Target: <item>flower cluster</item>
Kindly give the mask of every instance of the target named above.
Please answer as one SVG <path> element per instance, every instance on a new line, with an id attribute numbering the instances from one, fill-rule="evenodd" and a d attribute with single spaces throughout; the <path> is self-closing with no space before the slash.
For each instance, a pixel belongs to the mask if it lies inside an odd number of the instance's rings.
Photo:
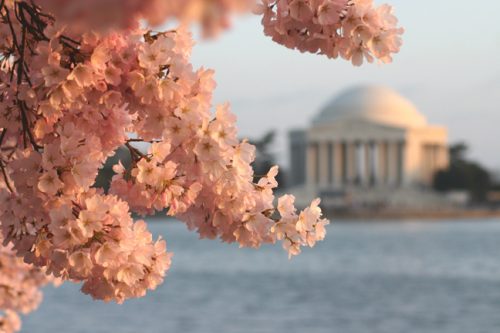
<path id="1" fill-rule="evenodd" d="M 397 27 L 398 21 L 392 13 L 392 7 L 388 5 L 374 6 L 373 0 L 260 0 L 255 12 L 263 15 L 262 21 L 265 34 L 271 37 L 274 41 L 287 47 L 305 52 L 324 54 L 330 58 L 342 57 L 347 60 L 351 60 L 354 65 L 358 66 L 362 64 L 364 59 L 371 63 L 376 58 L 383 62 L 392 62 L 392 54 L 398 52 L 402 43 L 400 35 L 403 33 L 403 29 Z"/>
<path id="2" fill-rule="evenodd" d="M 210 113 L 212 92 L 215 86 L 211 70 L 195 70 L 189 62 L 192 40 L 189 32 L 182 28 L 161 33 L 137 30 L 120 33 L 89 32 L 82 35 L 71 27 L 61 27 L 44 20 L 36 7 L 30 7 L 35 16 L 34 22 L 16 22 L 11 10 L 8 27 L 14 30 L 13 38 L 4 40 L 1 47 L 7 51 L 0 76 L 2 87 L 0 117 L 2 146 L 1 165 L 5 186 L 0 192 L 0 220 L 4 238 L 26 262 L 45 268 L 52 274 L 63 279 L 83 282 L 83 291 L 98 299 L 122 301 L 128 298 L 142 296 L 161 282 L 171 262 L 163 240 L 154 241 L 144 222 L 131 220 L 131 211 L 144 215 L 164 210 L 184 221 L 204 237 L 219 237 L 225 241 L 252 247 L 282 239 L 290 254 L 297 254 L 299 246 L 312 244 L 324 237 L 324 221 L 317 214 L 306 232 L 301 226 L 303 218 L 287 212 L 285 220 L 277 217 L 273 206 L 276 168 L 255 183 L 251 164 L 254 159 L 254 146 L 238 140 L 234 116 L 227 105 L 218 106 L 214 115 Z M 128 168 L 117 163 L 109 194 L 93 186 L 98 170 L 111 155 L 122 146 L 127 147 L 133 162 Z M 147 152 L 140 149 L 138 142 L 149 145 Z M 277 221 L 287 228 L 272 228 Z M 18 4 L 17 12 L 26 10 Z"/>
<path id="3" fill-rule="evenodd" d="M 24 263 L 21 259 L 16 256 L 9 246 L 0 246 L 0 266 L 1 270 L 0 279 L 0 332 L 5 333 L 17 332 L 22 327 L 18 313 L 28 313 L 36 309 L 41 301 L 42 295 L 39 288 L 48 283 L 51 279 L 43 272 L 39 269 Z M 0 234 L 0 243 L 4 242 Z"/>
<path id="4" fill-rule="evenodd" d="M 251 166 L 255 158 L 255 147 L 237 138 L 236 119 L 226 104 L 217 106 L 212 113 L 212 96 L 215 86 L 212 70 L 192 68 L 190 57 L 193 40 L 185 22 L 200 22 L 205 33 L 212 34 L 226 26 L 230 13 L 247 10 L 256 2 L 249 0 L 88 0 L 5 0 L 0 2 L 0 239 L 6 247 L 0 248 L 0 300 L 0 331 L 12 332 L 20 327 L 16 312 L 30 311 L 37 304 L 37 288 L 46 282 L 45 273 L 63 280 L 82 282 L 82 291 L 97 299 L 121 302 L 129 298 L 142 296 L 162 282 L 171 262 L 164 239 L 154 240 L 144 220 L 133 221 L 132 213 L 143 215 L 166 211 L 206 238 L 215 238 L 253 248 L 279 241 L 290 256 L 299 254 L 302 246 L 313 246 L 325 237 L 326 220 L 322 218 L 318 199 L 300 213 L 295 209 L 293 196 L 285 195 L 274 205 L 277 167 L 273 167 L 265 176 L 256 176 Z M 399 30 L 388 6 L 373 8 L 371 0 L 262 0 L 260 8 L 267 34 L 286 46 L 351 59 L 356 65 L 374 56 L 386 62 L 399 49 Z M 95 185 L 97 173 L 107 160 L 125 146 L 130 155 L 131 165 L 116 164 L 109 191 Z M 177 29 L 160 32 L 140 28 L 140 22 L 159 23 L 168 18 L 176 19 L 181 23 Z"/>
<path id="5" fill-rule="evenodd" d="M 293 195 L 285 195 L 279 198 L 277 208 L 282 218 L 272 226 L 273 231 L 276 235 L 277 239 L 283 240 L 283 247 L 288 251 L 289 256 L 301 254 L 300 246 L 306 244 L 312 248 L 317 241 L 323 239 L 326 233 L 325 228 L 329 221 L 321 218 L 321 210 L 319 207 L 320 199 L 314 200 L 312 204 L 297 216 L 296 210 L 293 203 L 295 199 Z"/>
<path id="6" fill-rule="evenodd" d="M 104 30 L 120 28 L 138 28 L 139 20 L 145 20 L 153 26 L 158 26 L 168 19 L 176 19 L 184 23 L 198 22 L 201 26 L 205 35 L 213 35 L 229 26 L 231 13 L 241 13 L 249 11 L 255 3 L 255 0 L 169 0 L 88 0 L 84 1 L 76 0 L 35 0 L 35 2 L 56 15 L 58 21 L 71 24 L 74 29 L 78 27 L 82 30 L 87 30 L 89 26 L 95 29 Z"/>

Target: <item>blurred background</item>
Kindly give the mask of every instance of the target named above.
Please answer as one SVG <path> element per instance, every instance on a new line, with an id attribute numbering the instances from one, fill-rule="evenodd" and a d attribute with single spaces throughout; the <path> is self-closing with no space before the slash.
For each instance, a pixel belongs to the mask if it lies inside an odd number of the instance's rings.
<path id="1" fill-rule="evenodd" d="M 264 36 L 258 17 L 236 18 L 233 28 L 214 41 L 201 41 L 193 51 L 193 64 L 215 69 L 217 84 L 215 103 L 230 101 L 238 119 L 241 136 L 250 139 L 258 148 L 256 174 L 262 174 L 273 164 L 278 163 L 282 171 L 280 191 L 295 194 L 300 206 L 319 195 L 327 215 L 332 221 L 325 241 L 290 261 L 278 246 L 268 246 L 256 251 L 207 240 L 200 241 L 180 223 L 160 217 L 150 219 L 151 230 L 167 239 L 170 251 L 174 251 L 173 265 L 164 284 L 146 297 L 119 305 L 98 303 L 81 296 L 76 285 L 65 285 L 57 289 L 47 288 L 41 308 L 24 320 L 24 332 L 141 332 L 307 332 L 372 333 L 427 332 L 446 333 L 495 332 L 500 329 L 500 213 L 500 161 L 498 131 L 500 120 L 500 25 L 497 18 L 500 2 L 492 0 L 473 2 L 464 0 L 418 1 L 392 0 L 396 13 L 406 31 L 402 50 L 389 65 L 369 64 L 356 68 L 341 59 L 336 61 L 286 49 Z M 102 171 L 99 181 L 106 184 L 110 169 Z"/>

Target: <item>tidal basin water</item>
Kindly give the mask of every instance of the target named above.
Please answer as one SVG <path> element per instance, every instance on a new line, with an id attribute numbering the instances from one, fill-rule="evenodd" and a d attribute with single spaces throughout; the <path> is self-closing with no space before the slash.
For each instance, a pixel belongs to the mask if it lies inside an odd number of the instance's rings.
<path id="1" fill-rule="evenodd" d="M 173 221 L 155 221 L 149 224 L 152 231 L 167 238 L 169 250 L 174 252 L 173 265 L 163 285 L 143 299 L 129 301 L 122 305 L 95 302 L 80 293 L 78 285 L 66 284 L 58 288 L 46 288 L 44 301 L 38 311 L 25 318 L 22 332 L 107 333 L 187 333 L 191 332 L 208 333 L 292 333 L 296 332 L 383 333 L 484 333 L 500 332 L 500 221 L 471 220 L 456 222 L 421 222 L 417 221 L 384 223 L 336 222 L 329 227 L 327 239 L 313 249 L 305 249 L 302 255 L 290 261 L 279 247 L 267 246 L 257 251 L 206 240 L 199 241 L 196 234 L 187 231 L 184 225 Z"/>

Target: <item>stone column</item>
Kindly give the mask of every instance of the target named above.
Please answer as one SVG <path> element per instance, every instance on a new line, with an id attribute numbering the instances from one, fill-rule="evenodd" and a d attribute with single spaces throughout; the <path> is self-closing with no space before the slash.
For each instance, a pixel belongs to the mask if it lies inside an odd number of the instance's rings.
<path id="1" fill-rule="evenodd" d="M 352 142 L 348 142 L 347 144 L 346 142 L 347 152 L 347 183 L 350 184 L 356 183 L 355 182 L 357 174 L 357 163 L 356 148 L 356 144 Z"/>
<path id="2" fill-rule="evenodd" d="M 385 155 L 384 144 L 381 142 L 374 142 L 375 147 L 375 157 L 376 155 L 375 164 L 376 165 L 375 172 L 375 184 L 379 185 L 383 185 L 384 183 L 384 179 Z"/>
<path id="3" fill-rule="evenodd" d="M 362 146 L 363 160 L 363 165 L 361 166 L 362 176 L 362 184 L 366 186 L 370 186 L 371 184 L 371 178 L 372 174 L 371 170 L 372 166 L 371 155 L 371 144 L 370 142 L 366 142 L 361 145 Z"/>
<path id="4" fill-rule="evenodd" d="M 327 172 L 328 188 L 332 188 L 333 186 L 333 167 L 334 163 L 333 158 L 333 144 L 330 140 L 327 144 L 327 153 L 328 165 Z"/>
<path id="5" fill-rule="evenodd" d="M 317 148 L 317 144 L 315 143 L 309 143 L 307 147 L 306 175 L 306 179 L 308 187 L 312 189 L 316 188 L 318 174 L 317 176 L 317 154 L 318 156 Z"/>
<path id="6" fill-rule="evenodd" d="M 392 147 L 390 142 L 385 142 L 385 149 L 386 153 L 385 158 L 386 156 L 385 163 L 385 184 L 387 185 L 391 185 L 392 179 L 391 175 L 392 169 L 391 159 L 392 155 Z"/>
<path id="7" fill-rule="evenodd" d="M 343 189 L 348 183 L 349 177 L 349 147 L 347 143 L 342 141 L 341 146 L 341 155 L 342 155 L 341 159 L 342 163 L 341 176 L 341 181 Z"/>
<path id="8" fill-rule="evenodd" d="M 376 143 L 377 142 L 372 141 L 368 143 L 370 148 L 369 147 L 370 152 L 369 157 L 369 185 L 374 187 L 376 183 L 377 185 L 378 161 L 378 151 L 377 153 L 378 147 Z"/>
<path id="9" fill-rule="evenodd" d="M 361 164 L 362 159 L 361 156 L 362 150 L 361 152 L 362 143 L 358 141 L 354 143 L 354 161 L 355 171 L 354 184 L 358 185 L 358 186 L 362 184 L 362 173 L 363 167 Z"/>
<path id="10" fill-rule="evenodd" d="M 400 187 L 404 185 L 406 180 L 405 178 L 406 176 L 406 162 L 405 164 L 406 159 L 405 154 L 406 156 L 406 146 L 404 141 L 402 141 L 397 143 L 397 185 Z"/>
<path id="11" fill-rule="evenodd" d="M 328 156 L 328 143 L 326 142 L 322 142 L 318 143 L 318 152 L 319 156 L 318 160 L 319 164 L 319 171 L 318 184 L 320 188 L 326 188 L 328 185 L 328 167 L 329 163 Z"/>
<path id="12" fill-rule="evenodd" d="M 424 146 L 425 156 L 425 163 L 426 161 L 425 168 L 425 178 L 427 183 L 431 185 L 432 181 L 434 166 L 435 162 L 434 161 L 434 157 L 432 149 L 432 145 L 428 144 Z"/>
<path id="13" fill-rule="evenodd" d="M 387 159 L 387 146 L 385 142 L 379 142 L 375 145 L 377 145 L 377 164 L 376 183 L 380 185 L 385 185 L 387 182 L 387 166 L 388 168 Z"/>
<path id="14" fill-rule="evenodd" d="M 397 143 L 391 141 L 387 143 L 387 172 L 388 170 L 387 179 L 387 184 L 393 186 L 397 184 L 398 176 L 398 167 L 397 162 L 398 164 L 397 153 Z"/>
<path id="15" fill-rule="evenodd" d="M 338 142 L 333 142 L 332 145 L 332 165 L 333 171 L 332 169 L 333 181 L 333 187 L 338 188 L 342 187 L 343 183 L 342 181 L 343 175 L 343 166 L 344 164 L 342 150 L 342 143 Z"/>

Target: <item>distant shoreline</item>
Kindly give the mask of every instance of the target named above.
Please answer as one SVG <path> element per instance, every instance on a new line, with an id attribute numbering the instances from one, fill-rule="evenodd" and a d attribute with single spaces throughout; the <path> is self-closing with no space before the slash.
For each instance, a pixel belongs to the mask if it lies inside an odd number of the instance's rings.
<path id="1" fill-rule="evenodd" d="M 367 220 L 371 221 L 384 220 L 408 220 L 412 219 L 429 220 L 440 220 L 480 218 L 500 218 L 500 209 L 474 208 L 467 209 L 457 208 L 458 209 L 435 210 L 425 211 L 417 210 L 413 211 L 403 210 L 374 210 L 365 209 L 353 211 L 353 210 L 338 211 L 325 209 L 324 213 L 326 217 L 332 219 L 359 220 Z"/>
<path id="2" fill-rule="evenodd" d="M 500 209 L 472 208 L 468 209 L 458 208 L 453 210 L 449 209 L 438 211 L 433 210 L 425 211 L 395 210 L 378 209 L 341 210 L 323 209 L 324 216 L 329 219 L 340 219 L 348 221 L 360 221 L 360 220 L 372 222 L 383 221 L 394 221 L 394 222 L 414 219 L 431 221 L 452 220 L 463 220 L 473 218 L 498 218 L 500 222 Z M 176 217 L 167 216 L 164 212 L 160 212 L 154 215 L 149 216 L 150 222 L 157 221 L 162 221 L 167 219 L 170 221 L 177 221 Z M 134 216 L 135 218 L 140 219 L 140 216 Z"/>

